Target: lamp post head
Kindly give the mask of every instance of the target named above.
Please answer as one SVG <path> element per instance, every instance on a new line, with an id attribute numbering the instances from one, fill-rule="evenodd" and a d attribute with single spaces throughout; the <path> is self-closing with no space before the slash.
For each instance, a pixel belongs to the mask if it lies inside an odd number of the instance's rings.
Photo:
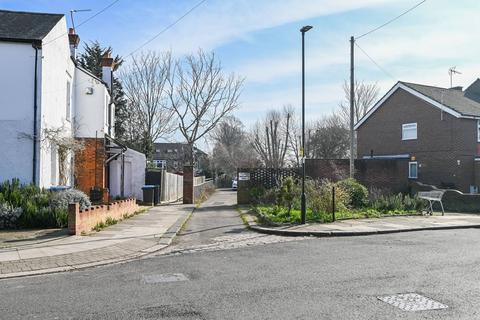
<path id="1" fill-rule="evenodd" d="M 300 32 L 304 33 L 308 31 L 313 28 L 312 26 L 308 25 L 307 26 L 303 26 L 300 30 Z"/>

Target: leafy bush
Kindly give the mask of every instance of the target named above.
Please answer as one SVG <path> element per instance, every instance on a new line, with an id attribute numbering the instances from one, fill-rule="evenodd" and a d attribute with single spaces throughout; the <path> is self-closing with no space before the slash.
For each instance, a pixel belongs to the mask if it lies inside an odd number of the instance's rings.
<path id="1" fill-rule="evenodd" d="M 367 204 L 368 200 L 368 192 L 367 188 L 352 178 L 348 178 L 338 182 L 337 185 L 348 193 L 350 200 L 348 205 L 353 208 L 362 208 Z"/>
<path id="2" fill-rule="evenodd" d="M 22 208 L 18 207 L 16 208 L 11 205 L 7 203 L 0 203 L 0 220 L 2 224 L 2 228 L 9 228 L 16 227 L 18 218 L 22 215 L 23 211 Z"/>
<path id="3" fill-rule="evenodd" d="M 280 188 L 278 192 L 278 198 L 277 203 L 281 206 L 287 208 L 287 214 L 290 215 L 291 210 L 294 204 L 295 198 L 300 196 L 300 191 L 298 187 L 295 183 L 292 177 L 287 177 L 282 180 Z"/>
<path id="4" fill-rule="evenodd" d="M 405 196 L 400 193 L 399 194 L 387 196 L 383 195 L 379 196 L 378 198 L 371 201 L 370 206 L 374 209 L 382 213 L 392 213 L 400 211 L 421 212 L 425 208 L 426 202 L 418 197 L 411 197 L 408 195 Z"/>
<path id="5" fill-rule="evenodd" d="M 81 191 L 74 189 L 70 189 L 68 190 L 54 192 L 50 200 L 50 204 L 52 208 L 56 209 L 60 209 L 67 210 L 69 204 L 78 202 L 80 206 L 80 210 L 88 209 L 91 205 L 89 198 L 86 194 Z"/>
<path id="6" fill-rule="evenodd" d="M 62 191 L 55 193 L 39 188 L 34 185 L 22 185 L 18 179 L 11 180 L 0 183 L 0 228 L 5 228 L 20 227 L 27 228 L 50 227 L 66 227 L 68 219 L 67 209 L 69 201 L 79 201 L 82 208 L 90 207 L 90 203 L 87 196 L 79 191 L 75 190 Z M 64 193 L 68 194 L 66 197 Z"/>
<path id="7" fill-rule="evenodd" d="M 324 179 L 319 181 L 307 181 L 306 185 L 307 201 L 307 206 L 312 210 L 313 214 L 318 216 L 319 219 L 325 222 L 331 220 L 331 214 L 333 210 L 332 195 L 333 187 L 335 187 L 335 207 L 336 211 L 343 211 L 347 210 L 347 205 L 350 201 L 348 192 L 341 187 L 336 185 L 328 180 Z"/>

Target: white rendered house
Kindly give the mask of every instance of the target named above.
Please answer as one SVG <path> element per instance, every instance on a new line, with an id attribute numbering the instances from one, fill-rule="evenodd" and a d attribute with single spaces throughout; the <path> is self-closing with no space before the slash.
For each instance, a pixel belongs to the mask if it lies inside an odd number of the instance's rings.
<path id="1" fill-rule="evenodd" d="M 33 183 L 41 187 L 47 188 L 60 185 L 59 156 L 57 148 L 46 139 L 47 132 L 61 129 L 61 136 L 74 138 L 85 143 L 85 150 L 74 156 L 73 152 L 68 155 L 66 185 L 75 186 L 88 193 L 93 188 L 108 189 L 110 180 L 120 180 L 110 177 L 110 162 L 123 157 L 126 148 L 115 148 L 114 131 L 115 107 L 111 98 L 113 58 L 106 56 L 103 62 L 103 80 L 77 65 L 75 61 L 75 52 L 80 39 L 71 28 L 68 32 L 65 16 L 60 14 L 31 13 L 0 10 L 0 142 L 3 148 L 0 157 L 0 181 L 18 177 L 23 183 Z"/>

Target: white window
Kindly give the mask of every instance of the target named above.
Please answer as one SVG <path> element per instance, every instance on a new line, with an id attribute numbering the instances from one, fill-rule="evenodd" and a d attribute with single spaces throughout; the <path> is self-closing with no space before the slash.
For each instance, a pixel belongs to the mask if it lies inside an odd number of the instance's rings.
<path id="1" fill-rule="evenodd" d="M 480 120 L 477 120 L 477 142 L 480 142 Z"/>
<path id="2" fill-rule="evenodd" d="M 402 124 L 402 140 L 413 140 L 417 139 L 417 123 L 410 123 L 406 124 Z"/>
<path id="3" fill-rule="evenodd" d="M 418 177 L 418 163 L 416 162 L 409 162 L 409 178 L 412 179 L 417 179 Z"/>
<path id="4" fill-rule="evenodd" d="M 66 118 L 69 122 L 71 119 L 71 85 L 70 81 L 67 81 L 66 92 Z"/>

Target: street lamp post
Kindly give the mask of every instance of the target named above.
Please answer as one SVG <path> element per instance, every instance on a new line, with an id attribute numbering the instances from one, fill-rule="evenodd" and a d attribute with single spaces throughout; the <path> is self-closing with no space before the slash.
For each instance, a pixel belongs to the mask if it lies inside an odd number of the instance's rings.
<path id="1" fill-rule="evenodd" d="M 305 184 L 305 140 L 305 40 L 304 42 L 305 37 L 305 33 L 313 27 L 308 25 L 301 28 L 300 31 L 302 35 L 302 146 L 301 150 L 302 164 L 302 183 L 301 206 L 301 224 L 305 224 L 306 220 L 306 207 Z"/>

